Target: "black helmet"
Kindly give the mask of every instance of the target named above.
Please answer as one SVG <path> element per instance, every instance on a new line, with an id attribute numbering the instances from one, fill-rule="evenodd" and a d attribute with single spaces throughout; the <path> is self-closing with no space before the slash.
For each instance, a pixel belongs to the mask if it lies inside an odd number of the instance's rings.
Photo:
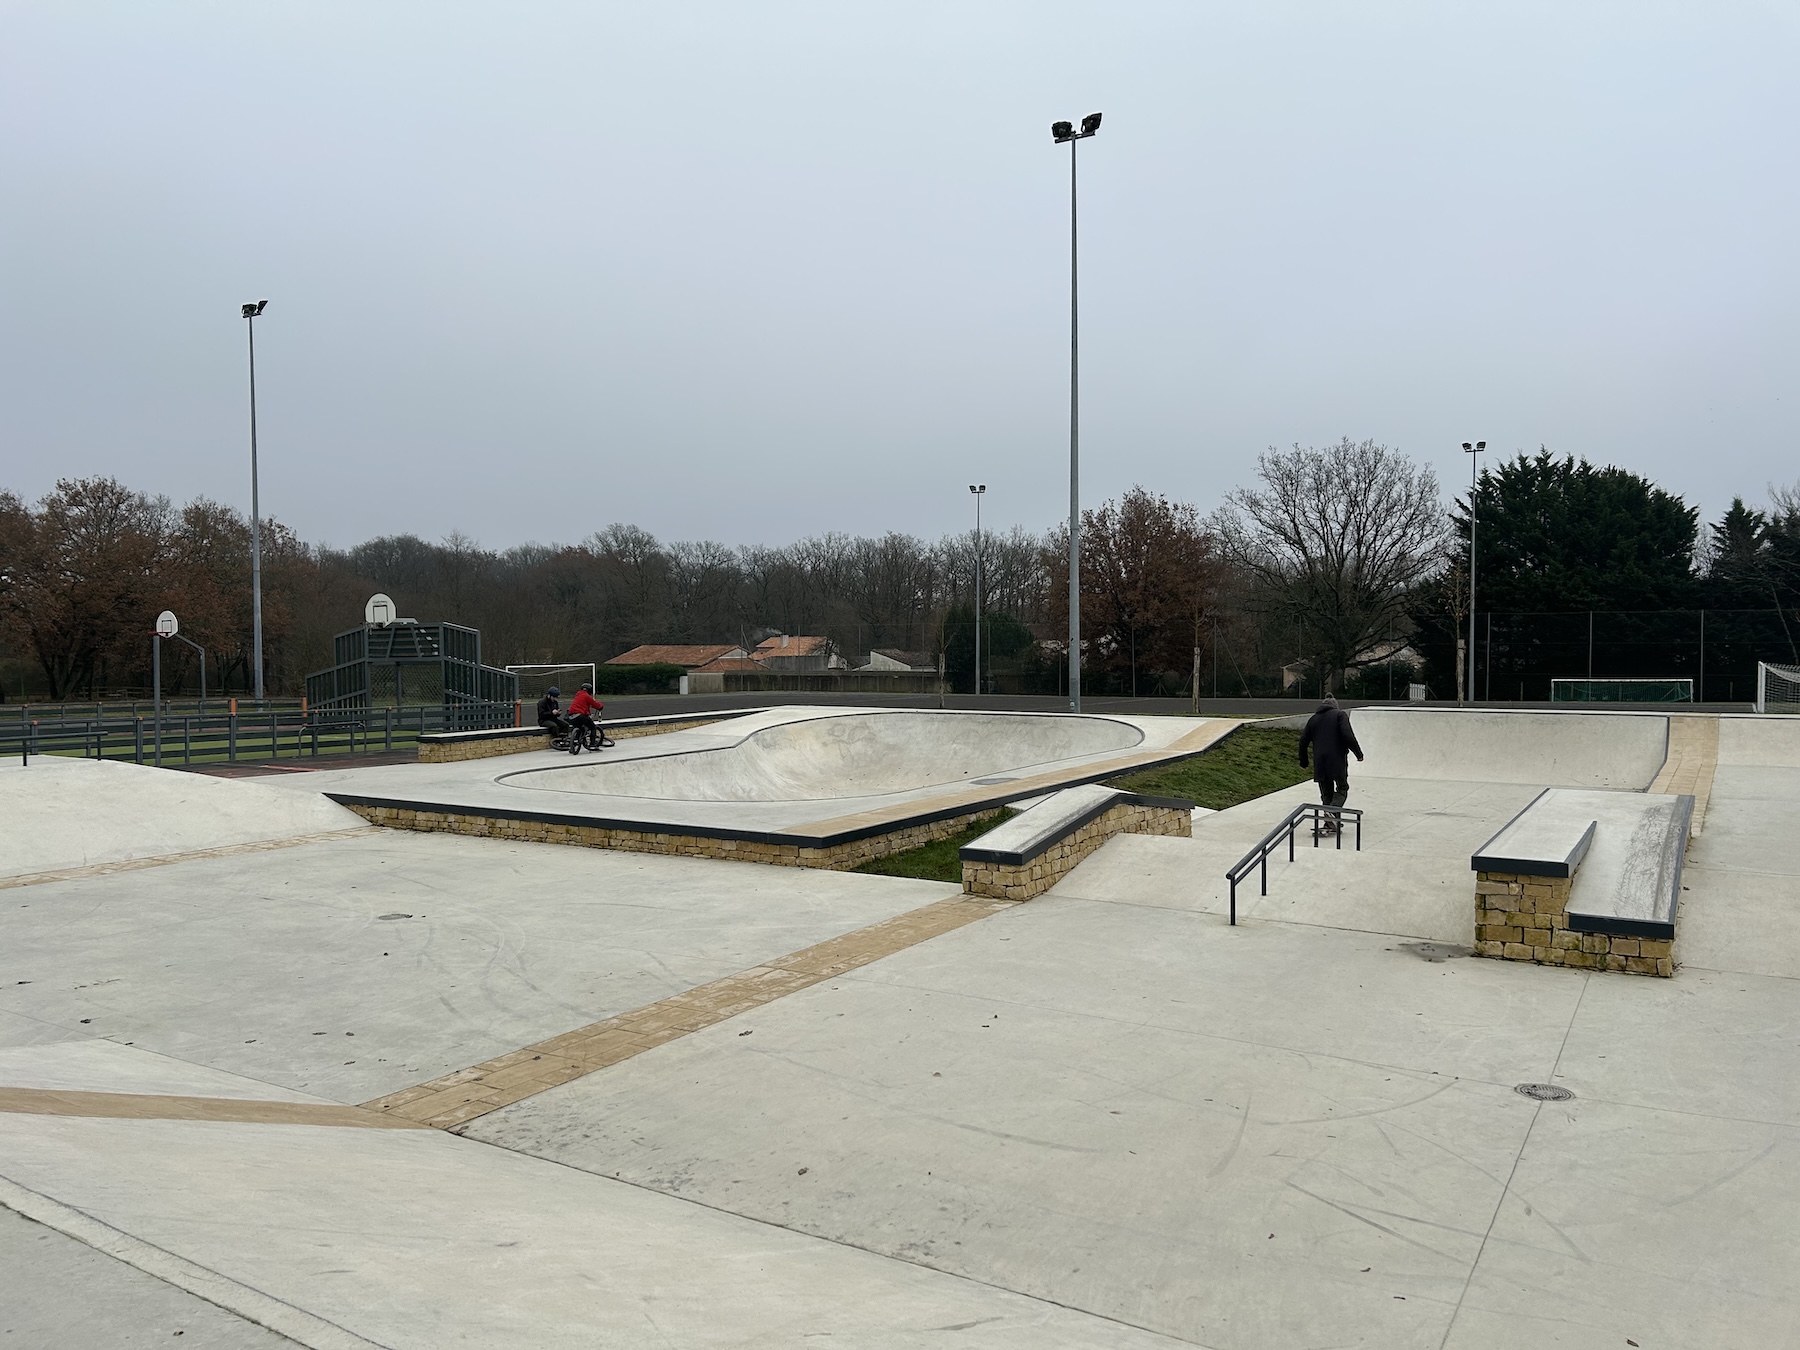
<path id="1" fill-rule="evenodd" d="M 548 696 L 555 697 L 560 696 L 560 689 L 556 686 L 550 686 L 546 692 Z"/>
<path id="2" fill-rule="evenodd" d="M 585 682 L 580 685 L 580 690 L 591 694 L 593 691 L 593 685 Z"/>

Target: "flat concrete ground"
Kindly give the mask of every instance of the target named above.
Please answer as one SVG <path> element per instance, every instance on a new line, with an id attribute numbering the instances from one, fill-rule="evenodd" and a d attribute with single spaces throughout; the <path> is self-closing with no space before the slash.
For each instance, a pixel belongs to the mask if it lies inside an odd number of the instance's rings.
<path id="1" fill-rule="evenodd" d="M 88 1347 L 159 1343 L 347 1347 L 1179 1347 L 1800 1346 L 1800 907 L 1800 767 L 1721 764 L 1685 879 L 1681 971 L 1670 981 L 1472 959 L 1469 854 L 1536 792 L 1529 785 L 1357 779 L 1352 803 L 1368 808 L 1363 852 L 1307 849 L 1240 893 L 1240 925 L 1226 926 L 1223 870 L 1308 788 L 1200 819 L 1194 839 L 1118 838 L 1042 898 L 917 942 L 475 1119 L 460 1131 L 317 1123 L 322 1113 L 445 1074 L 955 896 L 951 885 L 428 835 L 373 833 L 0 889 L 0 1207 L 0 1312 L 17 1343 Z M 1542 1104 L 1513 1091 L 1522 1082 L 1564 1086 L 1573 1100 Z"/>

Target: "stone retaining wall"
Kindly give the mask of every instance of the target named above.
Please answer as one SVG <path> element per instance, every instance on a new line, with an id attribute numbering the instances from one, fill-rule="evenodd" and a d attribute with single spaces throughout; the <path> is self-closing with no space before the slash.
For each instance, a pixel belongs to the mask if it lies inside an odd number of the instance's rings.
<path id="1" fill-rule="evenodd" d="M 1668 977 L 1675 974 L 1674 941 L 1571 931 L 1566 913 L 1573 879 L 1492 872 L 1477 872 L 1475 955 L 1579 968 Z"/>
<path id="2" fill-rule="evenodd" d="M 1125 833 L 1188 837 L 1192 834 L 1192 810 L 1123 802 L 1075 829 L 1042 853 L 1021 864 L 1011 865 L 988 861 L 963 861 L 963 888 L 966 893 L 1016 901 L 1028 900 L 1043 893 L 1113 836 Z"/>
<path id="3" fill-rule="evenodd" d="M 517 729 L 517 734 L 473 737 L 465 740 L 437 741 L 421 739 L 418 744 L 418 760 L 423 763 L 444 763 L 529 752 L 549 748 L 549 732 L 535 729 Z M 651 723 L 612 725 L 602 724 L 608 737 L 615 740 L 668 733 L 707 725 L 723 719 L 715 717 L 698 717 L 691 720 Z"/>
<path id="4" fill-rule="evenodd" d="M 812 846 L 790 841 L 732 839 L 663 830 L 566 823 L 404 807 L 344 802 L 345 806 L 373 824 L 384 827 L 681 856 L 700 857 L 829 870 L 849 870 L 874 859 L 953 835 L 974 821 L 993 814 L 992 808 L 912 825 L 864 838 L 831 845 Z"/>

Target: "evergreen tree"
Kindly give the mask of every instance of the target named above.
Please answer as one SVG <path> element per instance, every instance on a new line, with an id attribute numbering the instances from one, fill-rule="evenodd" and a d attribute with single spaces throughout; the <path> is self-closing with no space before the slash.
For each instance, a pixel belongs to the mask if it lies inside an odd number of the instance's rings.
<path id="1" fill-rule="evenodd" d="M 1545 449 L 1535 456 L 1522 455 L 1483 474 L 1477 496 L 1478 522 L 1476 569 L 1477 606 L 1483 611 L 1645 611 L 1697 607 L 1700 598 L 1694 563 L 1698 511 L 1643 477 L 1614 466 L 1599 467 L 1570 455 L 1558 460 Z M 1459 503 L 1451 517 L 1466 556 L 1469 522 L 1467 503 Z"/>

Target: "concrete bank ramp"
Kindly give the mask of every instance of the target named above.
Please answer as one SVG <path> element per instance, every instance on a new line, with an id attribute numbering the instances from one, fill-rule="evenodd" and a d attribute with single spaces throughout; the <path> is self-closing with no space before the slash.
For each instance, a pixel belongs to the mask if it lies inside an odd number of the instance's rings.
<path id="1" fill-rule="evenodd" d="M 1352 764 L 1351 776 L 1525 784 L 1553 787 L 1644 790 L 1656 779 L 1668 751 L 1668 716 L 1659 713 L 1545 712 L 1490 710 L 1365 708 L 1351 711 L 1352 723 L 1367 757 L 1363 765 Z"/>
<path id="2" fill-rule="evenodd" d="M 1718 763 L 1719 767 L 1800 769 L 1800 716 L 1728 716 L 1719 718 Z"/>
<path id="3" fill-rule="evenodd" d="M 364 821 L 321 795 L 268 787 L 251 780 L 231 780 L 109 761 L 41 757 L 24 766 L 14 762 L 0 767 L 0 878 L 362 828 Z"/>
<path id="4" fill-rule="evenodd" d="M 613 762 L 572 763 L 569 767 L 524 771 L 504 779 L 512 786 L 645 799 L 741 802 L 820 800 L 883 795 L 986 778 L 1022 775 L 1027 769 L 1131 749 L 1145 739 L 1140 728 L 1109 718 L 928 710 L 868 712 L 809 718 L 761 728 L 730 747 Z"/>

